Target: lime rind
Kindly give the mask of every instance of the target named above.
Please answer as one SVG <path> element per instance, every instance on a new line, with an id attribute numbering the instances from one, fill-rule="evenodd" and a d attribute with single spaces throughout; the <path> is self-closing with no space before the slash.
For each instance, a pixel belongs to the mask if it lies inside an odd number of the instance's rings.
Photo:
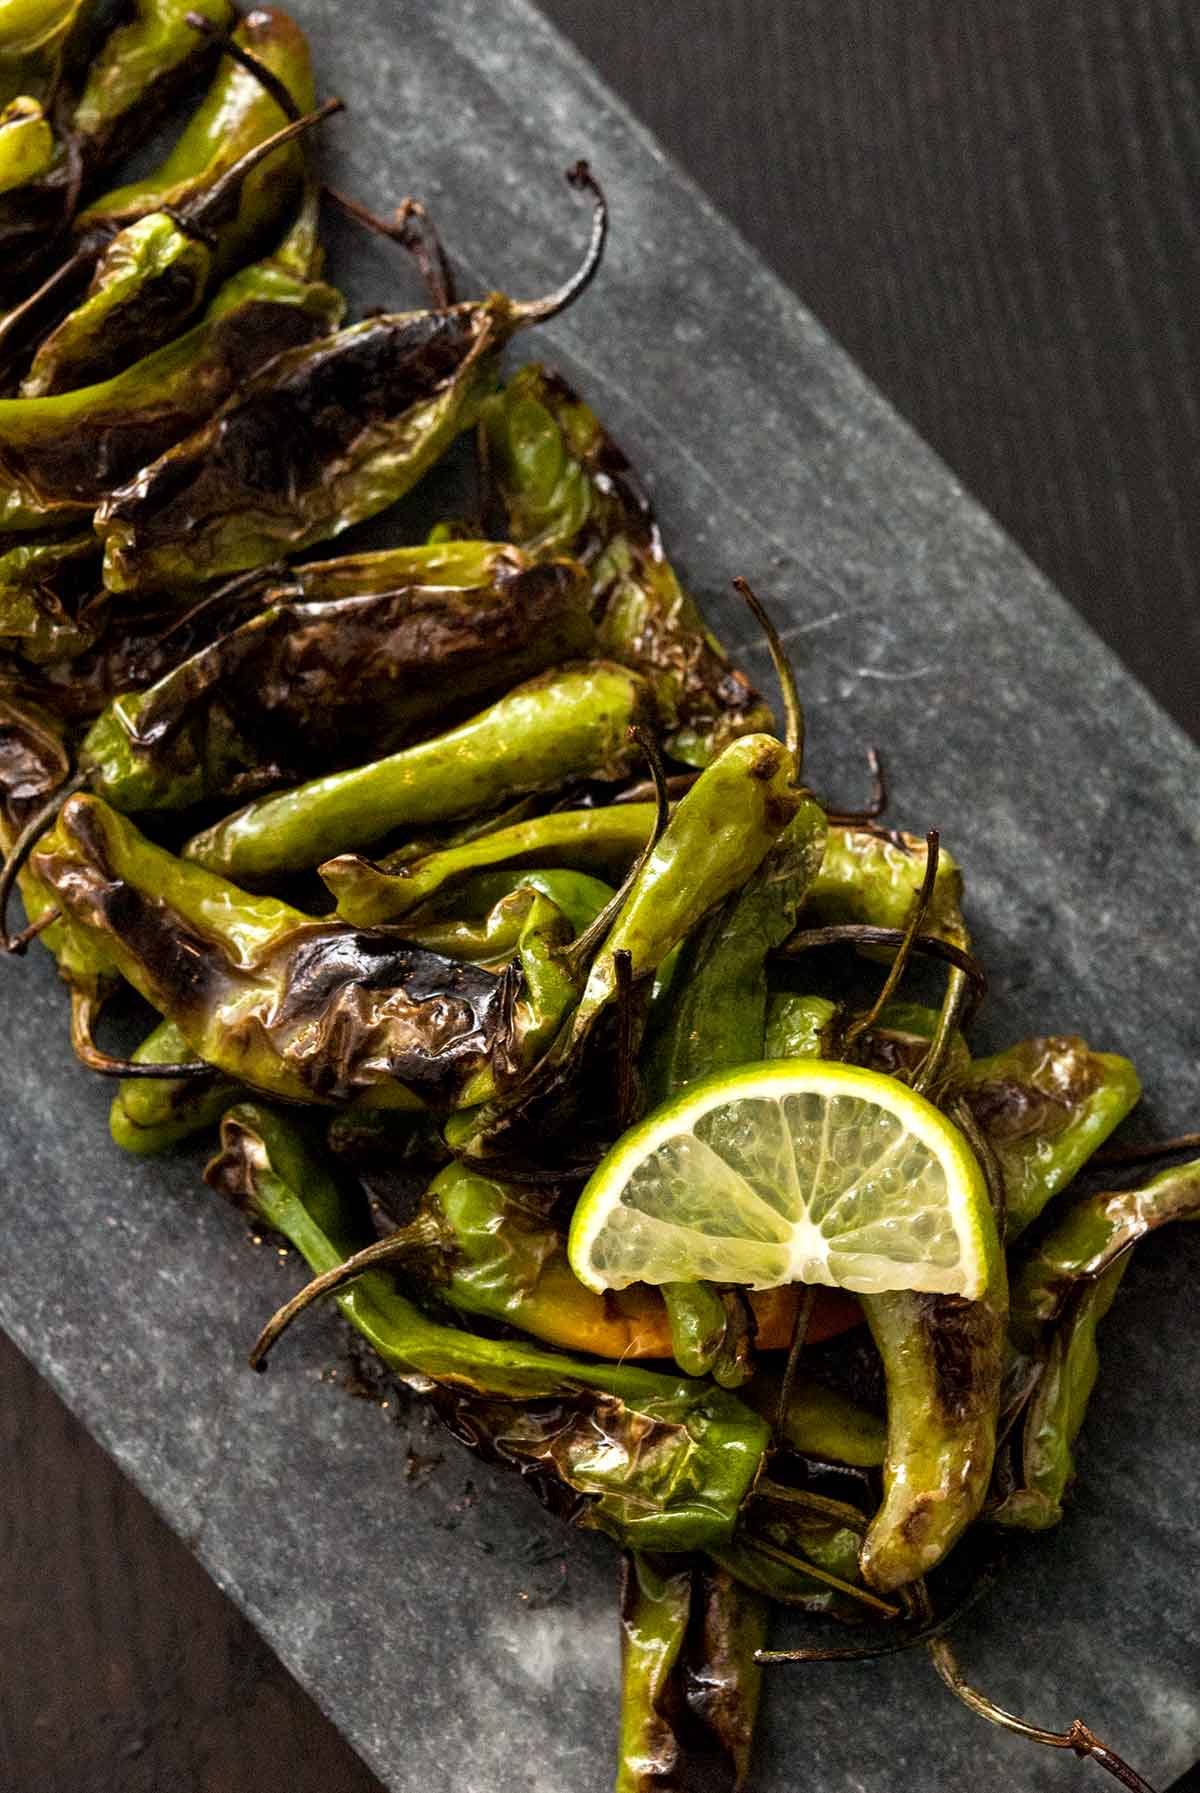
<path id="1" fill-rule="evenodd" d="M 786 1060 L 729 1070 L 691 1086 L 619 1140 L 589 1182 L 575 1211 L 568 1250 L 579 1279 L 595 1290 L 627 1287 L 631 1282 L 724 1281 L 762 1289 L 797 1280 L 869 1293 L 908 1289 L 978 1298 L 1000 1253 L 983 1176 L 966 1140 L 944 1115 L 906 1085 L 880 1073 L 834 1063 Z"/>

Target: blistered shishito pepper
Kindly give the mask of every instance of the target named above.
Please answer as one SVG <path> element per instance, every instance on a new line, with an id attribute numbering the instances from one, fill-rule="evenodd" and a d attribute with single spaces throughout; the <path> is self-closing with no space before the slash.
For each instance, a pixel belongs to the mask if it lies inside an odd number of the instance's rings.
<path id="1" fill-rule="evenodd" d="M 913 835 L 877 832 L 867 828 L 835 824 L 830 827 L 823 862 L 811 885 L 801 925 L 853 924 L 903 929 L 920 897 L 930 850 L 926 841 Z M 961 910 L 963 884 L 961 870 L 950 854 L 940 846 L 934 885 L 921 931 L 965 948 L 970 945 Z M 893 949 L 866 948 L 867 956 L 891 958 Z"/>
<path id="2" fill-rule="evenodd" d="M 464 881 L 499 868 L 565 868 L 619 882 L 638 857 L 655 823 L 654 803 L 629 803 L 588 810 L 564 810 L 526 819 L 480 834 L 473 840 L 417 855 L 391 856 L 376 864 L 353 854 L 332 859 L 321 867 L 321 876 L 336 899 L 340 916 L 365 927 L 397 920 L 443 895 L 449 898 Z"/>
<path id="3" fill-rule="evenodd" d="M 93 274 L 82 299 L 41 341 L 18 393 L 23 398 L 43 397 L 101 383 L 182 334 L 199 309 L 220 271 L 242 258 L 239 251 L 250 246 L 249 223 L 256 225 L 255 237 L 264 240 L 282 228 L 292 193 L 281 181 L 268 188 L 258 205 L 249 209 L 245 196 L 265 166 L 293 153 L 286 145 L 341 107 L 341 101 L 331 101 L 251 148 L 185 208 L 172 206 L 132 221 L 95 251 Z M 81 262 L 93 259 L 90 247 L 79 250 Z"/>
<path id="4" fill-rule="evenodd" d="M 641 1549 L 700 1550 L 728 1538 L 762 1461 L 768 1428 L 745 1407 L 723 1391 L 624 1365 L 577 1359 L 511 1341 L 487 1339 L 433 1322 L 403 1297 L 381 1272 L 363 1275 L 337 1294 L 341 1311 L 396 1373 L 431 1379 L 467 1397 L 461 1414 L 480 1442 L 501 1440 L 507 1461 L 539 1466 L 588 1500 L 584 1520 Z M 260 1106 L 232 1109 L 222 1124 L 222 1152 L 206 1173 L 215 1188 L 246 1206 L 260 1222 L 283 1234 L 319 1275 L 338 1266 L 368 1241 L 341 1193 L 286 1121 Z M 531 1403 L 556 1403 L 552 1412 Z"/>
<path id="5" fill-rule="evenodd" d="M 254 372 L 289 346 L 326 335 L 341 315 L 343 301 L 330 287 L 297 276 L 272 259 L 236 273 L 219 291 L 200 321 L 181 337 L 101 384 L 46 398 L 0 400 L 0 533 L 67 526 L 86 520 L 105 493 L 212 412 Z"/>
<path id="6" fill-rule="evenodd" d="M 587 563 L 592 580 L 597 624 L 604 650 L 644 675 L 653 690 L 670 754 L 688 764 L 706 765 L 732 737 L 770 728 L 770 713 L 712 635 L 666 557 L 652 507 L 623 454 L 605 434 L 594 415 L 562 379 L 536 364 L 523 368 L 483 409 L 491 464 L 507 509 L 512 537 L 535 553 L 570 553 Z"/>
<path id="7" fill-rule="evenodd" d="M 1140 1095 L 1140 1083 L 1133 1065 L 1122 1056 L 1092 1051 L 1081 1038 L 1071 1036 L 1052 1036 L 1025 1041 L 996 1055 L 975 1060 L 961 1080 L 961 1092 L 999 1161 L 1005 1185 L 1007 1236 L 1011 1243 L 1042 1211 L 1050 1199 L 1064 1188 L 1132 1109 Z"/>
<path id="8" fill-rule="evenodd" d="M 656 1793 L 692 1785 L 694 1775 L 714 1775 L 734 1793 L 745 1788 L 763 1672 L 754 1655 L 765 1639 L 768 1603 L 710 1562 L 690 1563 L 638 1552 L 625 1557 L 621 1598 L 622 1696 L 616 1793 Z"/>
<path id="9" fill-rule="evenodd" d="M 88 531 L 21 543 L 0 553 L 0 636 L 30 662 L 48 662 L 71 658 L 87 649 L 99 636 L 107 613 L 107 597 L 100 591 L 95 537 Z"/>
<path id="10" fill-rule="evenodd" d="M 71 221 L 71 205 L 95 186 L 104 169 L 150 137 L 172 100 L 215 55 L 207 38 L 188 23 L 189 11 L 222 29 L 231 21 L 232 9 L 227 0 L 135 0 L 124 22 L 114 29 L 69 84 L 79 97 L 66 111 L 64 139 L 52 164 L 35 178 L 0 195 L 0 302 L 15 303 L 52 266 L 64 243 L 61 233 Z M 70 9 L 86 22 L 87 6 Z"/>
<path id="11" fill-rule="evenodd" d="M 257 882 L 284 871 L 305 869 L 353 849 L 368 846 L 394 830 L 418 828 L 486 811 L 521 792 L 555 789 L 572 778 L 616 779 L 626 773 L 638 750 L 628 732 L 646 711 L 645 685 L 634 675 L 606 661 L 582 662 L 530 679 L 466 722 L 449 731 L 370 764 L 317 779 L 279 795 L 262 798 L 192 838 L 185 850 L 187 858 L 240 882 Z"/>
<path id="12" fill-rule="evenodd" d="M 567 919 L 577 935 L 590 925 L 614 895 L 612 887 L 587 875 L 565 870 L 535 870 L 484 874 L 461 887 L 452 898 L 409 916 L 394 928 L 397 934 L 432 951 L 486 965 L 511 956 L 520 935 L 531 890 L 545 896 Z"/>
<path id="13" fill-rule="evenodd" d="M 1142 1237 L 1168 1223 L 1200 1219 L 1200 1159 L 1164 1170 L 1143 1184 L 1116 1191 L 1100 1191 L 1072 1201 L 1051 1229 L 1031 1250 L 1015 1273 L 1012 1287 L 1011 1332 L 1021 1350 L 1036 1351 L 1045 1329 L 1058 1321 L 1073 1295 L 1086 1283 L 1097 1278 L 1132 1249 Z"/>
<path id="14" fill-rule="evenodd" d="M 114 1142 L 129 1152 L 142 1156 L 157 1155 L 215 1125 L 230 1106 L 249 1095 L 244 1086 L 215 1072 L 211 1079 L 154 1077 L 130 1077 L 122 1081 L 110 1109 L 110 1131 Z M 164 1020 L 135 1050 L 132 1061 L 137 1064 L 180 1064 L 196 1056 L 177 1026 Z"/>
<path id="15" fill-rule="evenodd" d="M 501 294 L 432 311 L 375 317 L 350 327 L 317 348 L 289 349 L 266 375 L 250 381 L 218 417 L 133 478 L 99 509 L 95 526 L 105 542 L 105 581 L 114 590 L 147 589 L 204 580 L 274 561 L 338 534 L 399 500 L 478 416 L 479 406 L 495 381 L 498 356 L 515 332 L 555 315 L 585 288 L 598 265 L 607 226 L 599 197 L 592 243 L 583 267 L 564 287 L 544 300 L 520 304 Z M 591 180 L 577 168 L 571 176 L 585 186 Z"/>
<path id="16" fill-rule="evenodd" d="M 446 1107 L 487 1097 L 501 1074 L 527 1064 L 526 1051 L 561 1023 L 561 1011 L 545 1012 L 537 1005 L 542 999 L 572 1000 L 576 990 L 556 959 L 570 928 L 540 896 L 521 944 L 521 976 L 500 975 L 424 952 L 390 935 L 314 920 L 282 902 L 249 896 L 210 872 L 174 859 L 96 797 L 74 796 L 30 857 L 30 872 L 50 893 L 69 923 L 100 950 L 165 1019 L 173 1021 L 195 1055 L 248 1087 L 303 1103 Z"/>
<path id="17" fill-rule="evenodd" d="M 592 635 L 582 571 L 566 562 L 532 566 L 514 551 L 500 561 L 496 578 L 478 587 L 409 585 L 375 594 L 312 602 L 282 598 L 169 671 L 150 690 L 118 698 L 94 725 L 82 748 L 82 761 L 97 770 L 92 787 L 125 811 L 183 808 L 205 797 L 241 796 L 350 764 L 367 753 L 390 753 L 450 713 L 588 650 Z"/>

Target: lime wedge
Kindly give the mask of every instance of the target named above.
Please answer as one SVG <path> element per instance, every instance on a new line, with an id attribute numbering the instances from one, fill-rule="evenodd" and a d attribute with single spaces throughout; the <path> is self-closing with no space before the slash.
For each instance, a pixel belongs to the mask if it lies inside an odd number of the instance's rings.
<path id="1" fill-rule="evenodd" d="M 1001 1252 L 983 1173 L 964 1136 L 939 1110 L 904 1084 L 884 1074 L 831 1062 L 783 1060 L 744 1066 L 694 1083 L 619 1139 L 585 1186 L 572 1219 L 569 1258 L 577 1277 L 592 1290 L 619 1289 L 633 1283 L 711 1280 L 762 1289 L 800 1280 L 871 1294 L 904 1289 L 980 1298 Z"/>

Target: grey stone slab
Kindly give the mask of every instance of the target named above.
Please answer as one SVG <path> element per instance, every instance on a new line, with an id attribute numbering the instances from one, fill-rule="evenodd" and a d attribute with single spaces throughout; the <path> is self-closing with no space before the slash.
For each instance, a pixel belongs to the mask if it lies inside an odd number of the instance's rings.
<path id="1" fill-rule="evenodd" d="M 338 181 L 379 206 L 414 190 L 433 205 L 465 280 L 530 294 L 555 283 L 576 254 L 585 226 L 559 175 L 585 152 L 609 187 L 615 228 L 605 275 L 577 309 L 528 347 L 570 371 L 651 479 L 671 543 L 727 633 L 767 672 L 727 584 L 741 571 L 783 610 L 808 701 L 814 779 L 849 802 L 864 784 L 863 745 L 886 748 L 898 821 L 939 827 L 967 869 L 971 919 L 996 982 L 979 1037 L 996 1044 L 1030 1031 L 1076 1031 L 1136 1057 L 1148 1088 L 1148 1126 L 1193 1126 L 1200 1111 L 1200 1037 L 1193 1000 L 1200 756 L 576 56 L 522 0 L 365 0 L 349 14 L 329 0 L 297 0 L 326 88 L 353 102 L 328 135 Z M 107 1142 L 106 1093 L 71 1066 L 54 975 L 33 957 L 0 986 L 8 1049 L 0 1066 L 0 1320 L 184 1537 L 396 1793 L 492 1793 L 514 1777 L 536 1793 L 597 1793 L 610 1783 L 617 1677 L 612 1556 L 602 1541 L 560 1532 L 521 1488 L 432 1439 L 418 1413 L 388 1414 L 323 1382 L 339 1351 L 332 1325 L 315 1318 L 264 1380 L 242 1370 L 244 1348 L 295 1273 L 203 1192 L 194 1162 L 129 1163 Z M 1048 1723 L 1082 1713 L 1162 1784 L 1200 1755 L 1200 1683 L 1191 1498 L 1200 1464 L 1194 1300 L 1200 1245 L 1195 1235 L 1153 1241 L 1130 1274 L 1104 1333 L 1104 1375 L 1081 1452 L 1078 1492 L 1061 1533 L 1032 1545 L 961 1633 L 964 1659 L 999 1699 Z M 778 1672 L 768 1691 L 758 1788 L 941 1792 L 964 1778 L 1049 1791 L 1081 1773 L 1073 1762 L 990 1731 L 951 1701 L 919 1658 Z M 408 278 L 381 246 L 343 240 L 359 302 L 393 301 Z M 561 1599 L 540 1603 L 558 1571 L 534 1559 L 562 1541 L 570 1570 Z M 405 1479 L 407 1445 L 446 1457 L 427 1478 Z"/>

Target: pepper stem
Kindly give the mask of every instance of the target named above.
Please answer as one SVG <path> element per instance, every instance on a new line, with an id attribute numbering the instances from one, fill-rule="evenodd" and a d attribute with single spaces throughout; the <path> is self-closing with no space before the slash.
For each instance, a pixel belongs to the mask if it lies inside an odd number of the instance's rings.
<path id="1" fill-rule="evenodd" d="M 85 990 L 74 989 L 71 994 L 71 1043 L 76 1056 L 86 1068 L 102 1076 L 142 1079 L 212 1078 L 215 1074 L 214 1067 L 201 1059 L 176 1062 L 144 1062 L 111 1056 L 96 1045 L 93 1034 L 102 1006 L 101 1000 Z"/>
<path id="2" fill-rule="evenodd" d="M 842 945 L 863 946 L 899 946 L 905 937 L 902 930 L 854 923 L 799 930 L 775 950 L 775 956 L 796 957 L 813 948 Z M 968 1023 L 974 1016 L 988 991 L 987 973 L 981 962 L 965 949 L 936 935 L 919 934 L 914 937 L 910 951 L 935 958 L 960 970 L 971 988 L 971 1004 L 963 1018 Z"/>
<path id="3" fill-rule="evenodd" d="M 296 118 L 245 152 L 204 192 L 190 206 L 173 215 L 184 232 L 200 236 L 207 235 L 210 221 L 220 217 L 224 208 L 254 168 L 278 150 L 332 116 L 346 109 L 344 100 L 335 96 L 326 101 L 313 112 Z"/>
<path id="4" fill-rule="evenodd" d="M 926 1094 L 937 1083 L 943 1072 L 953 1044 L 954 1036 L 962 1024 L 970 987 L 968 976 L 963 969 L 956 967 L 950 972 L 933 1040 L 913 1079 L 912 1087 L 919 1094 Z"/>
<path id="5" fill-rule="evenodd" d="M 580 159 L 564 176 L 570 185 L 577 190 L 590 192 L 593 200 L 593 224 L 588 246 L 579 268 L 558 289 L 538 300 L 517 303 L 513 308 L 518 321 L 523 324 L 544 323 L 568 308 L 582 295 L 594 278 L 602 261 L 608 233 L 609 219 L 607 199 L 585 160 Z"/>
<path id="6" fill-rule="evenodd" d="M 785 1550 L 750 1532 L 745 1539 L 751 1548 L 783 1566 L 811 1577 L 889 1619 L 894 1619 L 900 1616 L 900 1608 L 865 1589 L 821 1568 L 807 1558 Z M 786 1598 L 778 1592 L 773 1597 L 786 1604 Z"/>
<path id="7" fill-rule="evenodd" d="M 403 198 L 390 219 L 382 217 L 360 202 L 325 182 L 321 191 L 344 214 L 367 229 L 402 247 L 414 257 L 435 309 L 446 310 L 456 302 L 455 276 L 440 237 L 424 203 L 411 196 Z"/>
<path id="8" fill-rule="evenodd" d="M 632 956 L 627 949 L 619 949 L 613 954 L 616 997 L 617 1033 L 616 1051 L 617 1063 L 616 1122 L 619 1132 L 624 1133 L 633 1122 L 637 1106 L 637 1084 L 635 1058 L 633 1000 Z"/>
<path id="9" fill-rule="evenodd" d="M 864 1032 L 875 1025 L 881 1013 L 891 999 L 905 971 L 915 940 L 919 934 L 927 914 L 934 890 L 939 860 L 939 833 L 931 829 L 926 838 L 927 862 L 921 888 L 904 930 L 902 939 L 882 986 L 869 1010 L 850 1024 L 844 1032 L 843 1042 L 847 1047 Z"/>
<path id="10" fill-rule="evenodd" d="M 1148 1783 L 1119 1756 L 1100 1741 L 1081 1720 L 1075 1719 L 1067 1732 L 1055 1732 L 1029 1724 L 997 1705 L 966 1682 L 954 1653 L 944 1639 L 936 1639 L 928 1645 L 935 1668 L 949 1689 L 970 1709 L 993 1724 L 1051 1748 L 1072 1750 L 1080 1758 L 1090 1757 L 1133 1793 L 1155 1793 Z"/>
<path id="11" fill-rule="evenodd" d="M 426 1215 L 364 1248 L 339 1265 L 311 1280 L 299 1293 L 277 1310 L 260 1334 L 249 1356 L 250 1367 L 260 1372 L 265 1371 L 270 1350 L 295 1319 L 318 1300 L 344 1287 L 378 1264 L 445 1246 L 443 1227 L 434 1217 Z"/>
<path id="12" fill-rule="evenodd" d="M 784 1372 L 781 1384 L 774 1429 L 776 1444 L 781 1439 L 815 1302 L 815 1286 L 806 1285 L 798 1303 Z"/>
<path id="13" fill-rule="evenodd" d="M 872 782 L 872 794 L 866 805 L 857 810 L 841 810 L 827 809 L 827 820 L 838 825 L 851 826 L 875 821 L 886 811 L 889 799 L 885 771 L 881 757 L 876 748 L 870 746 L 867 750 L 867 760 Z"/>
<path id="14" fill-rule="evenodd" d="M 41 835 L 52 825 L 65 801 L 84 786 L 90 774 L 86 769 L 79 771 L 53 794 L 49 800 L 25 823 L 14 841 L 0 875 L 0 951 L 20 956 L 34 935 L 28 928 L 15 935 L 8 931 L 7 913 L 12 891 L 21 870 Z"/>
<path id="15" fill-rule="evenodd" d="M 185 15 L 186 23 L 221 49 L 233 61 L 250 73 L 276 102 L 288 120 L 297 121 L 301 115 L 301 110 L 293 95 L 279 76 L 258 58 L 238 43 L 231 32 L 198 12 L 192 11 Z"/>
<path id="16" fill-rule="evenodd" d="M 801 781 L 805 739 L 805 723 L 794 669 L 783 645 L 782 639 L 761 601 L 745 579 L 740 576 L 734 578 L 733 585 L 747 604 L 765 636 L 780 689 L 784 708 L 786 744 L 793 762 L 794 779 L 798 785 Z"/>
<path id="17" fill-rule="evenodd" d="M 1145 1144 L 1108 1146 L 1093 1155 L 1089 1162 L 1089 1166 L 1105 1166 L 1130 1165 L 1148 1162 L 1200 1148 L 1200 1132 L 1192 1132 Z"/>

